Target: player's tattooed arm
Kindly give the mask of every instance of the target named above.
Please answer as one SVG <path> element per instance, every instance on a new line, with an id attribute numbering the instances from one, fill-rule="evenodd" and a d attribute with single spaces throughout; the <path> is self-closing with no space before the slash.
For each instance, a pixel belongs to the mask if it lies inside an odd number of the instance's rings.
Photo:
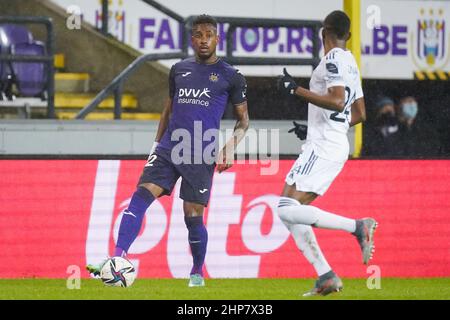
<path id="1" fill-rule="evenodd" d="M 168 98 L 165 103 L 165 104 L 160 120 L 158 127 L 156 136 L 155 141 L 158 142 L 160 141 L 163 135 L 167 128 L 170 116 L 172 112 L 172 98 Z"/>
<path id="2" fill-rule="evenodd" d="M 362 97 L 358 99 L 352 104 L 351 111 L 351 119 L 350 126 L 353 126 L 366 120 L 366 114 L 364 98 Z"/>
<path id="3" fill-rule="evenodd" d="M 220 152 L 218 158 L 218 164 L 217 169 L 219 173 L 226 170 L 231 167 L 234 159 L 234 153 L 239 143 L 245 136 L 247 130 L 249 126 L 249 121 L 247 101 L 235 106 L 234 109 L 235 116 L 237 120 L 234 129 L 233 133 L 233 137 L 227 142 Z"/>
<path id="4" fill-rule="evenodd" d="M 237 120 L 234 128 L 233 137 L 234 137 L 233 142 L 233 149 L 237 149 L 236 148 L 240 141 L 244 138 L 245 134 L 248 129 L 249 125 L 249 118 L 248 111 L 247 102 L 244 102 L 240 104 L 235 106 L 234 109 L 235 116 Z"/>

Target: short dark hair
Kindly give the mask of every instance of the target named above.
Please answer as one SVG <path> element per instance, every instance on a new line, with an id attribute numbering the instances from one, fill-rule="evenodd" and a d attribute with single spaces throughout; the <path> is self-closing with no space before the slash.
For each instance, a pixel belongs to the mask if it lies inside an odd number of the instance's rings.
<path id="1" fill-rule="evenodd" d="M 195 18 L 192 23 L 191 32 L 191 34 L 194 30 L 195 26 L 202 24 L 211 24 L 216 30 L 217 28 L 217 20 L 211 16 L 206 14 L 203 14 L 196 17 Z"/>
<path id="2" fill-rule="evenodd" d="M 349 18 L 346 13 L 342 11 L 337 10 L 330 13 L 325 19 L 323 23 L 324 28 L 327 32 L 331 32 L 333 34 L 339 39 L 344 40 L 346 35 L 350 32 L 350 25 L 351 23 Z"/>

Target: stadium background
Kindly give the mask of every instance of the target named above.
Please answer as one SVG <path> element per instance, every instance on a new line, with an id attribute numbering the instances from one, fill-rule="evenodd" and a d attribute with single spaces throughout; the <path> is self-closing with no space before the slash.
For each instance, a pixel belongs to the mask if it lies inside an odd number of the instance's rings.
<path id="1" fill-rule="evenodd" d="M 55 77 L 72 79 L 86 97 L 71 105 L 73 96 L 63 90 L 65 84 L 60 82 L 55 102 L 57 120 L 36 120 L 45 117 L 46 108 L 32 107 L 27 120 L 17 119 L 20 108 L 2 105 L 1 115 L 0 208 L 1 251 L 4 263 L 14 267 L 0 269 L 0 278 L 67 278 L 67 266 L 97 262 L 112 252 L 121 209 L 126 206 L 151 145 L 162 99 L 167 91 L 166 79 L 171 61 L 149 62 L 125 83 L 124 90 L 130 96 L 122 102 L 124 120 L 93 122 L 89 130 L 77 121 L 69 120 L 136 57 L 143 53 L 172 52 L 169 30 L 175 44 L 179 43 L 177 22 L 139 0 L 110 1 L 111 14 L 109 36 L 101 34 L 101 2 L 80 0 L 22 1 L 0 1 L 3 15 L 51 15 L 55 26 L 55 52 L 62 55 L 64 62 L 56 73 L 73 75 Z M 418 80 L 415 72 L 427 69 L 433 74 L 450 72 L 450 32 L 448 28 L 450 4 L 443 1 L 402 1 L 361 1 L 361 47 L 373 47 L 360 58 L 369 117 L 373 114 L 373 102 L 379 94 L 395 96 L 416 95 L 421 109 L 421 117 L 439 131 L 440 151 L 433 159 L 371 160 L 351 159 L 326 196 L 316 201 L 319 207 L 351 217 L 373 216 L 380 222 L 376 243 L 377 250 L 372 264 L 380 267 L 382 277 L 450 277 L 450 203 L 448 196 L 450 185 L 450 132 L 448 128 L 450 100 L 449 79 Z M 261 164 L 238 164 L 225 173 L 214 177 L 211 201 L 205 219 L 210 235 L 209 250 L 206 262 L 207 276 L 215 278 L 243 278 L 314 277 L 312 269 L 298 251 L 275 214 L 276 196 L 282 188 L 284 176 L 301 144 L 285 133 L 291 119 L 305 120 L 305 106 L 293 99 L 282 103 L 275 93 L 274 78 L 281 66 L 244 66 L 240 69 L 248 78 L 250 115 L 252 119 L 269 121 L 271 127 L 281 128 L 285 144 L 280 151 L 279 169 L 276 175 L 260 176 Z M 149 209 L 142 231 L 129 256 L 138 268 L 140 277 L 187 277 L 190 258 L 180 201 L 175 190 L 172 196 L 159 199 Z M 195 1 L 196 5 L 183 1 L 169 0 L 165 5 L 184 17 L 205 12 L 214 15 L 255 17 L 289 19 L 321 19 L 332 10 L 342 8 L 342 1 L 315 1 L 314 7 L 307 1 L 228 1 L 226 5 L 218 1 Z M 345 277 L 367 278 L 366 268 L 361 265 L 357 244 L 350 236 L 331 231 L 317 230 L 317 236 L 325 254 L 338 273 Z M 414 55 L 414 45 L 419 36 L 414 27 L 423 16 L 421 9 L 431 18 L 445 21 L 444 44 L 440 49 L 440 69 L 434 69 Z M 262 40 L 250 33 L 239 38 L 257 47 L 253 52 L 241 48 L 240 54 L 263 57 L 308 56 L 311 40 L 307 35 L 292 46 L 292 53 L 281 52 L 282 41 L 268 44 L 268 52 L 264 52 Z M 374 35 L 365 25 L 372 4 L 381 8 L 381 23 L 390 33 L 385 40 L 374 41 Z M 83 16 L 81 30 L 68 28 L 66 22 L 73 13 L 66 11 L 72 5 L 79 7 Z M 290 70 L 306 85 L 312 68 L 290 66 Z M 109 105 L 94 111 L 96 119 L 112 117 L 112 98 Z M 29 26 L 37 40 L 46 38 L 39 27 Z M 142 32 L 147 38 L 139 40 L 138 30 L 143 20 L 148 24 Z M 132 129 L 144 126 L 136 120 L 147 120 L 148 129 Z M 72 129 L 74 121 L 81 129 Z M 105 143 L 109 131 L 113 137 Z M 136 18 L 136 24 L 126 22 Z"/>

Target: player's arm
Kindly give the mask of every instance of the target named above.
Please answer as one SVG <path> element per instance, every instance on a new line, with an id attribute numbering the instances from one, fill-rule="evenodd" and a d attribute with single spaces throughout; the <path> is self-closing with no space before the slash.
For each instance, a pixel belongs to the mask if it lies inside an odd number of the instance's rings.
<path id="1" fill-rule="evenodd" d="M 232 142 L 233 140 L 233 144 L 232 146 L 234 150 L 235 150 L 240 141 L 243 139 L 249 126 L 249 119 L 247 103 L 246 101 L 234 107 L 234 113 L 237 120 L 234 128 Z"/>
<path id="2" fill-rule="evenodd" d="M 366 117 L 365 102 L 363 97 L 362 97 L 358 99 L 352 104 L 351 111 L 351 118 L 350 127 L 362 122 L 366 121 Z"/>
<path id="3" fill-rule="evenodd" d="M 247 103 L 246 101 L 234 107 L 234 113 L 237 120 L 234 128 L 233 135 L 229 142 L 230 147 L 232 147 L 233 151 L 236 150 L 237 146 L 244 137 L 249 126 L 249 119 Z"/>
<path id="4" fill-rule="evenodd" d="M 234 153 L 240 141 L 244 138 L 249 126 L 249 119 L 247 103 L 246 101 L 238 105 L 234 106 L 234 113 L 237 120 L 234 128 L 233 135 L 227 142 L 221 151 L 219 155 L 219 161 L 217 169 L 219 173 L 226 170 L 231 167 L 234 159 Z"/>
<path id="5" fill-rule="evenodd" d="M 172 66 L 169 75 L 169 96 L 165 102 L 158 126 L 156 137 L 150 152 L 150 156 L 153 154 L 168 126 L 169 119 L 172 112 L 172 106 L 173 98 L 175 94 L 175 81 L 174 77 L 175 71 L 175 66 Z"/>
<path id="6" fill-rule="evenodd" d="M 165 102 L 164 108 L 162 112 L 158 126 L 155 142 L 159 143 L 163 135 L 167 128 L 170 116 L 172 112 L 172 98 L 169 97 Z"/>
<path id="7" fill-rule="evenodd" d="M 292 95 L 300 97 L 313 104 L 317 106 L 328 110 L 342 112 L 345 107 L 345 87 L 341 85 L 332 86 L 327 89 L 327 93 L 325 95 L 321 95 L 313 92 L 305 88 L 298 86 L 292 76 L 287 72 L 285 67 L 283 71 L 284 75 L 279 79 L 278 85 L 280 90 Z"/>
<path id="8" fill-rule="evenodd" d="M 313 104 L 317 106 L 328 110 L 342 112 L 345 106 L 345 86 L 334 86 L 327 89 L 327 93 L 324 95 L 320 95 L 299 86 L 295 91 L 295 95 L 300 97 Z"/>
<path id="9" fill-rule="evenodd" d="M 234 128 L 233 135 L 229 141 L 225 145 L 220 152 L 218 156 L 218 164 L 217 169 L 219 173 L 231 167 L 234 159 L 234 153 L 239 143 L 244 137 L 249 126 L 249 119 L 247 103 L 246 92 L 247 86 L 245 78 L 241 73 L 237 72 L 231 80 L 230 100 L 234 107 L 234 112 L 236 119 L 236 123 Z"/>

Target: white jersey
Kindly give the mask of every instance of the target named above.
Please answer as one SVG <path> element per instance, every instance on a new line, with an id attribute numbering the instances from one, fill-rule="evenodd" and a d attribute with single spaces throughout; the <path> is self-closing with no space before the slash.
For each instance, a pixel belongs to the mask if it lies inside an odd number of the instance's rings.
<path id="1" fill-rule="evenodd" d="M 333 48 L 328 54 L 321 59 L 320 63 L 313 72 L 310 81 L 310 90 L 315 93 L 322 95 L 326 94 L 328 88 L 336 86 L 341 86 L 345 87 L 345 108 L 341 113 L 324 109 L 309 102 L 308 109 L 308 129 L 306 145 L 312 145 L 316 155 L 329 161 L 344 162 L 348 159 L 349 151 L 349 145 L 347 134 L 351 118 L 351 106 L 355 101 L 363 96 L 358 66 L 353 56 L 350 51 L 345 51 L 340 48 Z"/>

